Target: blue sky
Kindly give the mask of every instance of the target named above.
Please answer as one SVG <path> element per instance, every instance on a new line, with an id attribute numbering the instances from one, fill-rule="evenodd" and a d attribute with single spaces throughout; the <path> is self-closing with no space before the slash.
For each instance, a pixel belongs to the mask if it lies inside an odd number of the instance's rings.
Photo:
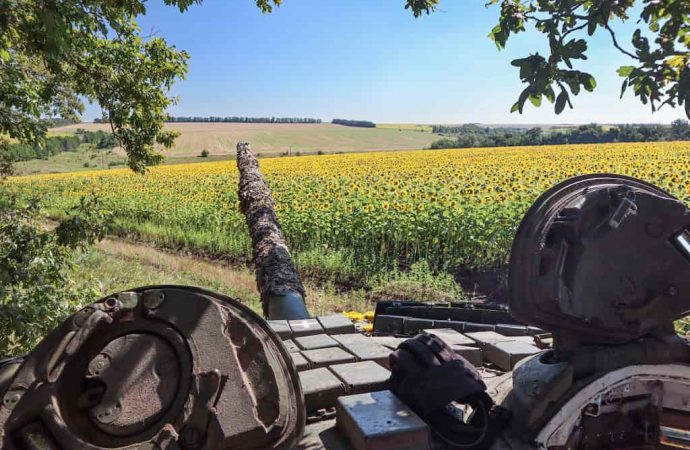
<path id="1" fill-rule="evenodd" d="M 138 20 L 144 34 L 155 33 L 190 54 L 188 78 L 176 84 L 172 93 L 180 97 L 180 102 L 170 110 L 173 115 L 220 115 L 317 117 L 327 120 L 337 117 L 399 123 L 522 123 L 665 122 L 684 117 L 681 108 L 653 113 L 630 94 L 619 101 L 621 79 L 616 74 L 616 67 L 629 63 L 627 59 L 611 47 L 609 36 L 601 35 L 590 42 L 589 61 L 579 63 L 579 68 L 592 71 L 599 86 L 594 93 L 583 93 L 574 99 L 575 109 L 556 116 L 550 104 L 537 108 L 526 106 L 524 114 L 509 114 L 510 108 L 522 89 L 516 69 L 509 64 L 511 60 L 545 48 L 545 41 L 540 34 L 532 32 L 512 37 L 506 50 L 499 52 L 487 35 L 498 19 L 498 7 L 485 8 L 485 0 L 444 0 L 436 13 L 416 19 L 403 6 L 404 0 L 287 0 L 271 14 L 262 14 L 251 0 L 207 0 L 183 13 L 156 0 L 149 2 L 149 12 Z M 617 26 L 623 42 L 627 43 L 635 21 Z M 84 118 L 89 120 L 98 115 L 98 108 L 90 105 Z"/>

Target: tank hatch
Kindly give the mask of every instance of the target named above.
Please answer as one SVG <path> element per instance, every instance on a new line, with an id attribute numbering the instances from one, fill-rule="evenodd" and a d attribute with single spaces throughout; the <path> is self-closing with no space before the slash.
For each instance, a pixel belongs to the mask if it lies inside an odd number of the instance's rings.
<path id="1" fill-rule="evenodd" d="M 291 449 L 306 426 L 303 397 L 296 370 L 279 338 L 261 318 L 236 300 L 201 289 L 176 286 L 154 286 L 114 294 L 79 311 L 41 342 L 14 370 L 0 395 L 0 446 L 4 449 L 169 449 L 192 450 L 206 448 Z"/>
<path id="2" fill-rule="evenodd" d="M 637 179 L 617 175 L 602 174 L 576 177 L 559 184 L 542 195 L 529 210 L 518 229 L 512 248 L 509 271 L 510 311 L 515 318 L 581 344 L 606 344 L 626 342 L 649 334 L 658 329 L 669 330 L 674 320 L 690 313 L 690 214 L 686 206 L 667 192 Z"/>

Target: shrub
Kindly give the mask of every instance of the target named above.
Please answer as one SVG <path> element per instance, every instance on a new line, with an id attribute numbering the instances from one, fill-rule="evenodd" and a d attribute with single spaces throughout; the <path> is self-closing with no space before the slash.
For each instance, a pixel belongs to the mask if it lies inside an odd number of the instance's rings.
<path id="1" fill-rule="evenodd" d="M 76 254 L 105 235 L 110 214 L 102 211 L 97 200 L 83 198 L 78 206 L 68 212 L 68 217 L 53 230 L 47 230 L 38 200 L 33 200 L 21 207 L 13 196 L 7 195 L 4 202 L 0 202 L 0 241 L 4 243 L 0 248 L 0 337 L 0 356 L 15 355 L 29 351 L 66 316 L 73 312 L 87 299 L 93 299 L 94 293 L 84 289 L 77 289 L 64 275 L 74 264 Z"/>
<path id="2" fill-rule="evenodd" d="M 208 150 L 204 149 L 205 150 L 202 150 L 199 156 L 203 158 L 205 158 L 209 156 L 209 154 Z"/>

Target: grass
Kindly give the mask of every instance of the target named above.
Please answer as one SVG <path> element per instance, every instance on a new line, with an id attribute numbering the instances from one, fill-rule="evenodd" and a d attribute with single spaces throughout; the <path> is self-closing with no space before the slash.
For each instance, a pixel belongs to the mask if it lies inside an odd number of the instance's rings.
<path id="1" fill-rule="evenodd" d="M 241 300 L 245 304 L 261 314 L 260 298 L 256 287 L 254 274 L 244 265 L 232 265 L 191 255 L 168 251 L 149 245 L 116 239 L 105 239 L 81 258 L 76 269 L 69 276 L 77 285 L 91 287 L 96 286 L 100 296 L 140 286 L 163 284 L 191 285 L 213 290 Z M 316 315 L 355 310 L 361 312 L 373 309 L 377 300 L 386 299 L 443 300 L 458 300 L 464 296 L 450 276 L 433 276 L 428 266 L 418 265 L 408 272 L 393 271 L 388 276 L 377 279 L 369 291 L 358 288 L 346 288 L 314 277 L 304 265 L 307 261 L 298 261 L 306 290 L 308 309 L 312 315 Z"/>
<path id="2" fill-rule="evenodd" d="M 192 285 L 216 291 L 241 300 L 245 304 L 261 314 L 260 299 L 256 286 L 254 275 L 244 266 L 231 266 L 218 261 L 209 261 L 198 257 L 166 251 L 147 245 L 111 239 L 106 239 L 85 255 L 74 272 L 70 277 L 80 285 L 97 285 L 100 295 L 104 296 L 108 294 L 140 286 L 164 284 Z M 312 315 L 351 310 L 364 311 L 373 307 L 362 289 L 340 292 L 330 284 L 317 285 L 309 282 L 304 284 L 307 292 L 307 304 Z"/>
<path id="3" fill-rule="evenodd" d="M 197 286 L 219 292 L 238 299 L 261 315 L 260 297 L 256 288 L 254 275 L 245 267 L 230 266 L 217 261 L 213 262 L 196 257 L 163 250 L 147 245 L 107 238 L 82 257 L 78 267 L 70 276 L 77 284 L 91 286 L 95 284 L 101 296 L 136 287 L 159 284 L 173 284 Z M 361 312 L 373 309 L 376 301 L 387 299 L 412 299 L 426 301 L 449 301 L 463 298 L 463 294 L 450 276 L 433 276 L 427 266 L 419 263 L 406 272 L 395 270 L 377 280 L 373 288 L 368 293 L 361 289 L 341 291 L 328 283 L 322 283 L 306 272 L 309 281 L 305 285 L 307 292 L 307 304 L 310 312 L 315 315 L 354 310 Z M 690 335 L 690 317 L 676 322 L 676 329 L 682 335 Z M 96 299 L 84 299 L 86 304 Z M 307 256 L 302 265 L 308 262 Z"/>
<path id="4" fill-rule="evenodd" d="M 234 154 L 237 141 L 245 140 L 251 142 L 254 151 L 262 155 L 278 155 L 289 152 L 294 155 L 298 152 L 305 153 L 351 151 L 404 149 L 414 149 L 427 148 L 438 136 L 431 133 L 421 133 L 414 129 L 402 129 L 385 127 L 369 129 L 328 124 L 252 124 L 230 123 L 169 123 L 166 128 L 181 132 L 173 149 L 163 152 L 170 157 L 196 157 L 202 150 L 206 150 L 212 155 L 225 155 Z M 109 125 L 105 124 L 82 123 L 51 129 L 51 133 L 69 133 L 81 128 L 90 131 L 102 130 L 110 131 Z"/>
<path id="5" fill-rule="evenodd" d="M 37 159 L 15 163 L 15 170 L 18 175 L 25 175 L 49 173 L 75 172 L 89 170 L 99 169 L 120 168 L 125 165 L 125 157 L 118 153 L 112 151 L 92 149 L 87 146 L 83 145 L 74 151 L 68 152 L 64 152 L 46 159 Z"/>

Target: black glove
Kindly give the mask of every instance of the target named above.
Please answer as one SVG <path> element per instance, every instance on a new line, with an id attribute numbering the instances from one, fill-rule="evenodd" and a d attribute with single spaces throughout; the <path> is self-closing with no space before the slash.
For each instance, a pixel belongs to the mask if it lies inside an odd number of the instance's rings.
<path id="1" fill-rule="evenodd" d="M 419 335 L 402 343 L 395 352 L 390 355 L 390 364 L 392 372 L 389 382 L 390 390 L 427 422 L 432 431 L 447 444 L 458 448 L 475 449 L 487 448 L 508 422 L 509 416 L 508 412 L 495 404 L 486 391 L 486 386 L 477 370 L 464 358 L 456 353 L 444 342 L 436 336 L 432 335 Z M 461 418 L 462 411 L 472 412 Z M 461 409 L 466 404 L 469 408 Z"/>

